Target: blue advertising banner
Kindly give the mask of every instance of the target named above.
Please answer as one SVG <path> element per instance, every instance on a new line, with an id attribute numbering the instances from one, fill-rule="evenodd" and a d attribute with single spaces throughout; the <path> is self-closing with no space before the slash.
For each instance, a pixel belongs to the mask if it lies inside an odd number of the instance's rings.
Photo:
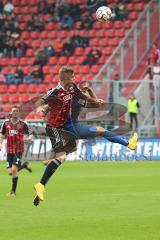
<path id="1" fill-rule="evenodd" d="M 95 139 L 97 140 L 92 140 L 84 142 L 85 141 L 80 141 L 79 144 L 77 152 L 77 159 L 92 160 L 102 160 L 119 161 L 124 160 L 128 161 L 141 160 L 160 160 L 160 139 L 140 139 L 138 142 L 137 148 L 134 152 L 125 147 L 119 144 L 109 142 L 103 139 Z"/>

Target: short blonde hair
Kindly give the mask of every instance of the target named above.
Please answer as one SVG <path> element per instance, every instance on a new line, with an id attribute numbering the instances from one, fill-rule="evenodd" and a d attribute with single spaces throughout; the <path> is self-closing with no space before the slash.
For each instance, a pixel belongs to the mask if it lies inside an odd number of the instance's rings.
<path id="1" fill-rule="evenodd" d="M 59 78 L 62 82 L 63 81 L 71 77 L 71 76 L 74 72 L 75 71 L 71 68 L 73 67 L 68 66 L 64 66 L 60 68 L 59 73 Z"/>

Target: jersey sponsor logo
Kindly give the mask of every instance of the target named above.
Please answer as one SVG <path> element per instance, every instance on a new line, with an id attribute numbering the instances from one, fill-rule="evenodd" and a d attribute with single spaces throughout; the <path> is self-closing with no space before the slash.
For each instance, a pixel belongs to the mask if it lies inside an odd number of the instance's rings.
<path id="1" fill-rule="evenodd" d="M 71 99 L 72 95 L 70 94 L 63 97 L 64 102 L 65 101 L 67 101 Z"/>
<path id="2" fill-rule="evenodd" d="M 12 136 L 18 134 L 18 131 L 16 130 L 9 130 L 9 135 Z"/>

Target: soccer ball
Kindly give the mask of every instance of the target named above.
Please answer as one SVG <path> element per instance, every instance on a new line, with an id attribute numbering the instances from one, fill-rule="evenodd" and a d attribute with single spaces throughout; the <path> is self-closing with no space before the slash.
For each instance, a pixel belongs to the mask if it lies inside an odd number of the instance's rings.
<path id="1" fill-rule="evenodd" d="M 110 20 L 112 15 L 111 9 L 110 8 L 105 6 L 102 6 L 98 8 L 96 12 L 96 17 L 99 22 L 106 22 Z"/>

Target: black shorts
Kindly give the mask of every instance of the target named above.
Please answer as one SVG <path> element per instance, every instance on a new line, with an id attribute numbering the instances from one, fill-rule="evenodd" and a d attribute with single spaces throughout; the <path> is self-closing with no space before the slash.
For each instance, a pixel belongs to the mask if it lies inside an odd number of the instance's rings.
<path id="1" fill-rule="evenodd" d="M 76 141 L 74 136 L 68 131 L 64 128 L 59 128 L 51 127 L 47 126 L 46 129 L 46 133 L 49 138 L 50 138 L 52 146 L 52 151 L 56 153 L 62 152 L 66 152 L 67 154 L 73 151 L 76 147 Z"/>
<path id="2" fill-rule="evenodd" d="M 21 160 L 22 156 L 23 153 L 7 153 L 7 168 L 11 168 L 13 166 L 11 165 L 16 165 L 18 168 L 21 164 Z"/>

